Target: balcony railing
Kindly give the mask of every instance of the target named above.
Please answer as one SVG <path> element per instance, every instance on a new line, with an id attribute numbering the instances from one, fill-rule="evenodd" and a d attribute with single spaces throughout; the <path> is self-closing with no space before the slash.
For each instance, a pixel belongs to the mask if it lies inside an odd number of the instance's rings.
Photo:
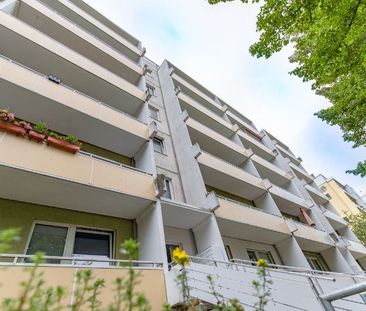
<path id="1" fill-rule="evenodd" d="M 277 214 L 275 214 L 265 210 L 252 206 L 238 201 L 224 197 L 216 194 L 217 198 L 230 202 L 243 207 L 244 208 L 248 208 L 255 211 L 260 212 L 266 213 L 277 217 L 282 218 L 282 216 Z"/>
<path id="2" fill-rule="evenodd" d="M 81 257 L 75 256 L 71 257 L 61 256 L 43 256 L 44 263 L 40 264 L 40 266 L 51 266 L 74 267 L 81 267 L 110 268 L 124 268 L 127 264 L 131 264 L 132 267 L 148 269 L 155 269 L 163 267 L 163 263 L 154 261 L 126 260 L 103 258 L 98 258 L 91 256 L 85 256 Z M 0 254 L 0 266 L 30 266 L 34 265 L 32 262 L 33 255 L 15 254 Z M 49 263 L 47 262 L 56 261 L 61 263 Z"/>
<path id="3" fill-rule="evenodd" d="M 135 120 L 143 124 L 147 125 L 147 123 L 140 120 L 135 117 L 116 108 L 96 99 L 86 94 L 67 85 L 61 82 L 58 85 L 67 89 L 94 102 L 104 106 L 105 107 Z M 6 56 L 0 53 L 0 58 L 5 60 L 13 64 L 28 70 L 34 73 L 40 77 L 46 80 L 49 80 L 47 75 L 45 75 L 25 65 L 13 60 Z"/>
<path id="4" fill-rule="evenodd" d="M 118 88 L 128 93 L 133 96 L 135 96 L 139 98 L 136 89 L 143 93 L 143 91 L 137 86 L 126 79 L 110 71 L 97 63 L 74 50 L 68 47 L 59 41 L 56 40 L 50 36 L 42 32 L 36 28 L 17 18 L 13 16 L 10 17 L 28 28 L 30 28 L 38 34 L 40 34 L 40 38 L 45 37 L 56 45 L 62 46 L 62 51 L 67 51 L 71 52 L 76 56 L 81 58 L 93 65 L 97 67 L 99 71 L 101 70 L 108 74 L 103 77 L 99 74 L 86 69 L 81 67 L 84 70 L 86 70 L 103 80 L 114 85 Z M 123 81 L 124 86 L 116 85 L 117 84 L 110 81 L 114 78 L 118 78 L 116 79 Z M 3 13 L 4 16 L 11 16 L 0 10 L 0 17 Z M 129 90 L 126 90 L 127 87 L 133 89 Z M 20 35 L 25 37 L 24 34 L 19 33 Z M 55 53 L 51 49 L 51 53 Z M 79 64 L 72 63 L 77 66 Z M 70 63 L 72 61 L 68 60 Z M 108 76 L 108 78 L 105 77 Z"/>
<path id="5" fill-rule="evenodd" d="M 117 49 L 110 45 L 106 42 L 100 39 L 100 38 L 88 31 L 84 28 L 81 27 L 76 23 L 67 17 L 68 16 L 63 15 L 53 8 L 46 3 L 42 1 L 42 5 L 44 6 L 60 17 L 66 20 L 70 23 L 72 24 L 79 29 L 91 36 L 96 40 L 101 43 L 105 45 L 109 48 L 113 50 L 117 53 L 126 57 L 131 61 L 137 65 L 137 63 L 133 60 L 129 58 L 127 56 Z"/>

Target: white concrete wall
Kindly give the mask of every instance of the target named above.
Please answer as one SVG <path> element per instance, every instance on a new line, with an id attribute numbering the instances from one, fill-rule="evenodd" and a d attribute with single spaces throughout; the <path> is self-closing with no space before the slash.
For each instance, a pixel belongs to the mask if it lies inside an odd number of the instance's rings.
<path id="1" fill-rule="evenodd" d="M 175 244 L 182 245 L 183 249 L 187 252 L 188 255 L 194 256 L 197 254 L 197 250 L 195 244 L 193 233 L 190 230 L 177 228 L 166 226 L 164 226 L 165 238 L 166 245 L 167 244 Z"/>

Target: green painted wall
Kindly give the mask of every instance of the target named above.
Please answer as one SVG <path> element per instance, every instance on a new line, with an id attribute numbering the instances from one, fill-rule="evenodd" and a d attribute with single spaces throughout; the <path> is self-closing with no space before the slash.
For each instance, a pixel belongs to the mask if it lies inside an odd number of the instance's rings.
<path id="1" fill-rule="evenodd" d="M 20 240 L 14 247 L 11 253 L 24 253 L 27 241 L 34 221 L 46 221 L 78 225 L 88 227 L 92 227 L 110 230 L 113 230 L 115 234 L 114 258 L 122 258 L 119 253 L 119 245 L 126 239 L 133 237 L 133 225 L 132 221 L 118 218 L 86 213 L 38 205 L 31 204 L 15 201 L 0 199 L 0 230 L 1 230 L 11 227 L 21 228 L 21 233 Z"/>
<path id="2" fill-rule="evenodd" d="M 247 199 L 227 192 L 213 187 L 208 185 L 206 185 L 206 190 L 209 192 L 214 191 L 217 195 L 245 204 L 255 207 L 255 205 L 253 201 Z"/>
<path id="3" fill-rule="evenodd" d="M 133 159 L 125 156 L 105 149 L 83 142 L 82 141 L 82 145 L 81 150 L 102 157 L 121 163 L 130 166 L 134 166 L 134 162 Z"/>

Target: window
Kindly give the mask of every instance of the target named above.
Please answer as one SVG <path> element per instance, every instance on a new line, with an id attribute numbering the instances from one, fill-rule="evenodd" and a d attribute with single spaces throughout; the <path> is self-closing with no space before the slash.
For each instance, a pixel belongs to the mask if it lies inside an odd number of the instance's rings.
<path id="1" fill-rule="evenodd" d="M 158 121 L 160 120 L 160 116 L 159 109 L 158 109 L 154 107 L 149 105 L 149 116 L 153 119 Z"/>
<path id="2" fill-rule="evenodd" d="M 256 262 L 260 259 L 264 259 L 270 264 L 275 264 L 274 260 L 271 253 L 269 251 L 251 250 L 247 250 L 247 251 L 249 258 L 250 261 Z M 255 265 L 254 262 L 253 265 Z"/>
<path id="3" fill-rule="evenodd" d="M 164 153 L 164 144 L 163 139 L 156 137 L 154 137 L 153 140 L 154 151 L 161 153 Z"/>
<path id="4" fill-rule="evenodd" d="M 305 252 L 304 253 L 304 254 L 309 264 L 313 270 L 328 271 L 329 271 L 329 269 L 327 265 L 321 255 L 317 253 Z"/>
<path id="5" fill-rule="evenodd" d="M 182 248 L 181 244 L 166 244 L 166 250 L 168 263 L 171 263 L 173 260 L 173 253 L 174 249 L 178 247 L 181 248 Z"/>
<path id="6" fill-rule="evenodd" d="M 37 252 L 42 252 L 49 256 L 64 256 L 64 251 L 66 243 L 67 235 L 68 231 L 67 227 L 52 226 L 50 225 L 36 224 L 33 231 L 28 247 L 26 254 L 34 254 Z M 58 261 L 51 261 L 54 263 L 58 263 L 61 261 L 57 260 Z"/>
<path id="7" fill-rule="evenodd" d="M 231 249 L 229 245 L 225 245 L 225 249 L 227 256 L 229 260 L 233 259 L 233 257 Z"/>
<path id="8" fill-rule="evenodd" d="M 44 224 L 36 223 L 34 227 L 27 249 L 26 254 L 33 254 L 39 251 L 43 252 L 48 256 L 56 256 L 91 257 L 101 259 L 107 259 L 111 258 L 112 251 L 113 233 L 108 231 L 78 227 L 74 225 L 60 225 Z M 51 263 L 60 263 L 60 260 L 52 260 Z M 91 264 L 85 261 L 80 261 L 80 264 Z M 106 265 L 103 262 L 99 264 Z"/>
<path id="9" fill-rule="evenodd" d="M 165 178 L 165 180 L 166 192 L 161 196 L 168 199 L 173 199 L 172 182 L 170 178 Z"/>
<path id="10" fill-rule="evenodd" d="M 146 86 L 148 90 L 148 91 L 151 95 L 156 97 L 156 90 L 154 86 L 147 84 Z"/>

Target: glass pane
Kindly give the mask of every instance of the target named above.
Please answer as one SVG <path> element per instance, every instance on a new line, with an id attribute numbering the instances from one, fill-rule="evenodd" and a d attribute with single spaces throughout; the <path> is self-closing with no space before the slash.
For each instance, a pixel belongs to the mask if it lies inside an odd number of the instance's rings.
<path id="1" fill-rule="evenodd" d="M 44 253 L 49 256 L 63 256 L 64 252 L 65 245 L 67 233 L 68 229 L 65 227 L 61 227 L 48 225 L 44 225 L 36 224 L 27 250 L 27 254 L 34 254 L 39 251 Z"/>
<path id="2" fill-rule="evenodd" d="M 249 251 L 248 249 L 247 253 L 248 251 L 249 260 L 252 261 L 257 262 L 257 260 L 258 260 L 256 255 L 254 251 Z"/>
<path id="3" fill-rule="evenodd" d="M 225 250 L 229 260 L 233 259 L 233 257 L 231 249 L 229 245 L 225 245 Z"/>
<path id="4" fill-rule="evenodd" d="M 162 141 L 158 139 L 154 138 L 153 141 L 154 150 L 158 152 L 163 153 L 163 150 Z"/>
<path id="5" fill-rule="evenodd" d="M 268 262 L 266 263 L 273 264 L 274 264 L 273 259 L 270 253 L 268 252 L 258 252 L 258 257 L 262 259 L 264 259 Z"/>
<path id="6" fill-rule="evenodd" d="M 172 199 L 171 186 L 171 181 L 167 179 L 165 181 L 167 191 L 163 194 L 164 199 L 165 198 Z"/>
<path id="7" fill-rule="evenodd" d="M 103 258 L 110 258 L 110 234 L 102 234 L 91 232 L 85 232 L 77 231 L 75 235 L 74 249 L 73 252 L 74 256 L 85 255 L 96 256 L 100 256 Z"/>

